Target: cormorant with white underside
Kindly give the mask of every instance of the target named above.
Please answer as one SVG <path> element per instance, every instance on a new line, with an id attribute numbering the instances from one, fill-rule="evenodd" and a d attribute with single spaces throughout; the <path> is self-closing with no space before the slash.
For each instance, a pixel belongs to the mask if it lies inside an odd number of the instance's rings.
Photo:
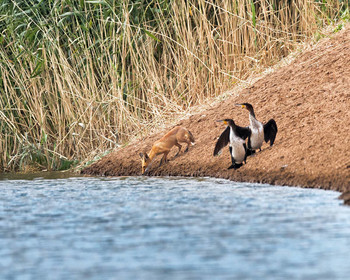
<path id="1" fill-rule="evenodd" d="M 257 120 L 255 116 L 254 110 L 252 105 L 248 103 L 244 103 L 235 105 L 247 109 L 249 112 L 249 117 L 250 123 L 249 127 L 251 131 L 251 135 L 248 139 L 248 155 L 255 153 L 255 150 L 258 149 L 261 151 L 261 146 L 262 148 L 263 141 L 268 142 L 270 141 L 270 145 L 271 147 L 274 143 L 278 129 L 277 130 L 277 125 L 274 119 L 270 119 L 267 123 L 264 124 Z"/>
<path id="2" fill-rule="evenodd" d="M 214 157 L 220 154 L 222 149 L 229 143 L 231 143 L 229 147 L 232 164 L 228 169 L 237 169 L 241 167 L 246 160 L 247 156 L 247 147 L 245 141 L 246 137 L 250 137 L 251 133 L 249 127 L 241 127 L 236 125 L 232 119 L 226 119 L 222 120 L 218 120 L 218 122 L 222 122 L 228 126 L 220 136 L 216 144 L 214 151 Z"/>

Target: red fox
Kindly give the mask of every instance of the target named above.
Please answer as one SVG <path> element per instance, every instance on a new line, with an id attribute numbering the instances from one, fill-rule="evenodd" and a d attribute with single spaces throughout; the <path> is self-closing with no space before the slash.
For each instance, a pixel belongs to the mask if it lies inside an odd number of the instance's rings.
<path id="1" fill-rule="evenodd" d="M 167 162 L 167 156 L 173 146 L 176 145 L 179 149 L 175 157 L 178 155 L 182 147 L 178 142 L 187 143 L 187 148 L 186 146 L 185 152 L 187 152 L 191 143 L 193 146 L 195 141 L 193 136 L 190 131 L 185 128 L 178 126 L 176 126 L 160 139 L 156 141 L 153 145 L 151 150 L 148 154 L 146 153 L 141 153 L 139 154 L 141 158 L 142 162 L 142 174 L 146 173 L 150 167 L 153 160 L 157 155 L 164 154 L 160 162 L 159 166 L 161 166 L 163 162 Z"/>

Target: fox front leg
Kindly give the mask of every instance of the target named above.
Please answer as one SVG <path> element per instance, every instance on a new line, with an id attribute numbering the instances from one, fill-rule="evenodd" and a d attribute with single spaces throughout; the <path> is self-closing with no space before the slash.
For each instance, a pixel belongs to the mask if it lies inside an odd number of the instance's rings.
<path id="1" fill-rule="evenodd" d="M 179 149 L 175 156 L 176 158 L 178 156 L 182 148 L 182 146 L 178 143 L 176 144 L 175 144 Z"/>
<path id="2" fill-rule="evenodd" d="M 167 161 L 167 156 L 168 152 L 164 153 L 164 154 L 160 162 L 159 167 L 164 163 L 168 162 Z"/>

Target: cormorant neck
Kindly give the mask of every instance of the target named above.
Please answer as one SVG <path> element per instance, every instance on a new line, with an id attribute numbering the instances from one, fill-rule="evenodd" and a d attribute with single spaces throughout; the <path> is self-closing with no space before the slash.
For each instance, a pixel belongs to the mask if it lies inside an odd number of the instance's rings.
<path id="1" fill-rule="evenodd" d="M 235 135 L 237 133 L 236 129 L 237 127 L 234 122 L 230 122 L 229 125 L 232 130 L 234 133 Z"/>
<path id="2" fill-rule="evenodd" d="M 234 129 L 236 126 L 235 124 L 232 120 L 228 122 L 228 125 Z"/>
<path id="3" fill-rule="evenodd" d="M 255 109 L 251 108 L 249 110 L 250 115 L 255 118 L 256 118 L 255 115 L 254 110 Z"/>

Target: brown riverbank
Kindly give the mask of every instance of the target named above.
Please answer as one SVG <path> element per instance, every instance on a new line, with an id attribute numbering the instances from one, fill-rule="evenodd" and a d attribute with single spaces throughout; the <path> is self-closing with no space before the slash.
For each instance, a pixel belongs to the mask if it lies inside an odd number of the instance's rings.
<path id="1" fill-rule="evenodd" d="M 207 110 L 176 123 L 189 129 L 196 139 L 196 145 L 190 148 L 189 152 L 173 159 L 177 149 L 175 146 L 168 157 L 171 161 L 157 169 L 160 158 L 153 164 L 150 175 L 208 176 L 224 178 L 238 181 L 259 182 L 282 185 L 288 185 L 329 189 L 345 192 L 350 192 L 350 55 L 350 29 L 350 27 L 319 43 L 310 50 L 304 52 L 290 64 L 264 77 L 248 88 L 236 93 L 231 97 Z M 248 112 L 233 105 L 241 102 L 249 102 L 254 106 L 256 117 L 265 122 L 272 118 L 276 120 L 279 131 L 273 148 L 264 143 L 263 150 L 247 160 L 247 164 L 237 170 L 226 170 L 231 163 L 227 147 L 219 157 L 212 157 L 215 141 L 226 126 L 214 121 L 225 118 L 233 118 L 238 125 L 245 126 L 249 124 Z M 83 170 L 83 174 L 116 176 L 125 175 L 140 175 L 141 171 L 139 152 L 150 149 L 153 142 L 164 135 L 166 131 L 162 131 L 156 134 L 117 150 Z"/>

